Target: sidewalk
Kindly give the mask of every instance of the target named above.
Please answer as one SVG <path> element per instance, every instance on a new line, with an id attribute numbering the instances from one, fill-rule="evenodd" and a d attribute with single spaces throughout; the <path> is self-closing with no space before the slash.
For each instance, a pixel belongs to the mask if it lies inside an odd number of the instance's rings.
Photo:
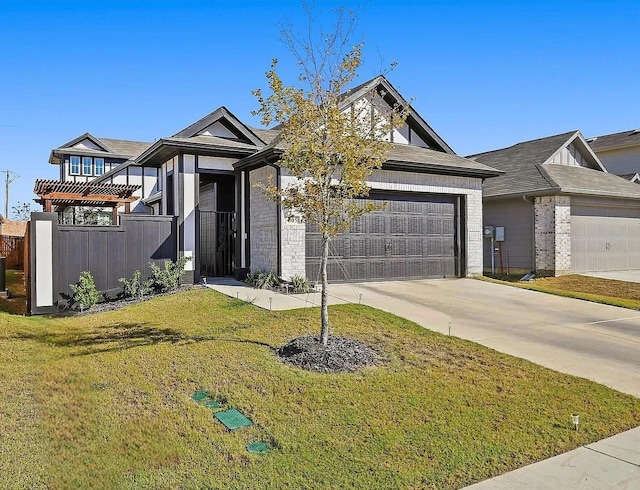
<path id="1" fill-rule="evenodd" d="M 505 490 L 529 489 L 544 490 L 570 489 L 589 490 L 618 489 L 640 489 L 640 427 L 626 432 L 522 468 L 476 484 L 465 488 L 472 490 L 494 489 Z"/>
<path id="2" fill-rule="evenodd" d="M 595 490 L 610 489 L 640 489 L 640 427 L 606 439 L 467 487 L 474 490 L 493 489 L 515 490 L 522 489 L 552 490 L 563 489 Z M 361 288 L 342 284 L 331 288 L 329 299 L 330 304 L 362 303 L 389 311 L 402 310 L 400 315 L 424 325 L 447 325 L 452 320 L 442 312 L 427 308 L 419 304 L 382 296 Z M 215 278 L 209 280 L 207 286 L 226 295 L 250 302 L 259 307 L 272 311 L 320 306 L 320 292 L 305 294 L 287 295 L 265 290 L 258 290 L 236 280 Z M 389 302 L 395 303 L 393 308 L 389 308 Z"/>

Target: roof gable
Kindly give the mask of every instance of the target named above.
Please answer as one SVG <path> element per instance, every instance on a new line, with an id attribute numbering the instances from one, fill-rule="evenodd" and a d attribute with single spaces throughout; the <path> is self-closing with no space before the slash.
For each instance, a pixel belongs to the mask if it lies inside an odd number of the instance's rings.
<path id="1" fill-rule="evenodd" d="M 544 165 L 555 164 L 562 165 L 577 166 L 607 172 L 607 170 L 579 131 L 577 131 L 543 163 Z"/>
<path id="2" fill-rule="evenodd" d="M 190 138 L 198 136 L 212 136 L 239 141 L 257 146 L 264 146 L 265 143 L 247 126 L 223 106 L 217 109 L 184 129 L 173 135 L 173 137 L 182 138 Z"/>
<path id="3" fill-rule="evenodd" d="M 384 76 L 381 75 L 353 88 L 343 94 L 340 101 L 341 107 L 346 108 L 354 104 L 373 91 L 377 93 L 391 108 L 396 104 L 409 108 L 405 127 L 393 133 L 399 140 L 394 142 L 418 146 L 455 155 L 453 150 L 425 121 Z"/>
<path id="4" fill-rule="evenodd" d="M 113 150 L 103 142 L 94 136 L 89 133 L 84 133 L 76 138 L 60 146 L 59 149 L 66 148 L 71 148 L 86 149 L 102 151 L 110 153 L 113 153 Z"/>

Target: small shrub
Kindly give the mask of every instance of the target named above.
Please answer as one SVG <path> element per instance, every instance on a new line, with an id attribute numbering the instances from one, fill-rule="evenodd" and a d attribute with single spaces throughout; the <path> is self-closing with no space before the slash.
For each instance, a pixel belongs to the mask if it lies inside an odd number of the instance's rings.
<path id="1" fill-rule="evenodd" d="M 80 310 L 89 309 L 93 306 L 100 300 L 101 294 L 97 289 L 92 274 L 88 271 L 82 271 L 79 280 L 76 284 L 69 284 L 74 293 L 72 299 L 72 303 L 80 308 Z"/>
<path id="2" fill-rule="evenodd" d="M 164 262 L 164 270 L 151 261 L 149 264 L 152 272 L 151 281 L 153 288 L 161 292 L 173 291 L 179 287 L 181 283 L 181 276 L 184 270 L 186 263 L 192 259 L 189 257 L 182 257 L 175 262 L 168 260 Z"/>
<path id="3" fill-rule="evenodd" d="M 268 289 L 273 288 L 278 286 L 280 281 L 277 276 L 269 272 L 256 270 L 251 270 L 248 274 L 245 280 L 245 282 L 255 288 L 260 289 Z"/>
<path id="4" fill-rule="evenodd" d="M 141 271 L 135 270 L 131 279 L 124 278 L 120 278 L 117 280 L 123 284 L 122 297 L 141 298 L 152 291 L 152 285 L 153 281 L 150 279 L 146 281 L 141 281 Z"/>
<path id="5" fill-rule="evenodd" d="M 293 287 L 293 293 L 306 293 L 310 291 L 310 285 L 308 279 L 305 277 L 300 275 L 296 275 L 291 277 L 291 284 Z"/>

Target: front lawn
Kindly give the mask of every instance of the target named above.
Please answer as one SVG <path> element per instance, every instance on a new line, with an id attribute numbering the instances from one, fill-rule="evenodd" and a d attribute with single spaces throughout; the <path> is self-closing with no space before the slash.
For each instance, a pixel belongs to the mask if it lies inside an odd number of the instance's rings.
<path id="1" fill-rule="evenodd" d="M 523 282 L 518 282 L 519 276 L 502 277 L 495 279 L 488 277 L 479 277 L 479 279 L 495 282 L 551 294 L 633 309 L 640 309 L 640 283 L 636 283 L 610 279 L 599 278 L 575 274 L 556 277 L 545 277 Z"/>
<path id="2" fill-rule="evenodd" d="M 564 375 L 460 339 L 436 334 L 395 316 L 357 304 L 331 308 L 336 333 L 360 339 L 379 351 L 388 360 L 382 365 L 353 374 L 319 374 L 288 367 L 275 359 L 274 348 L 301 334 L 316 329 L 318 309 L 271 313 L 205 289 L 155 299 L 114 312 L 67 318 L 23 318 L 0 313 L 0 397 L 0 475 L 4 487 L 101 488 L 457 488 L 640 425 L 640 400 L 583 379 Z M 255 425 L 230 433 L 212 417 L 212 411 L 190 399 L 196 390 L 209 390 L 225 408 L 237 408 L 251 419 Z M 272 449 L 268 453 L 252 455 L 244 447 L 252 441 L 266 441 Z M 570 424 L 571 413 L 580 413 L 580 430 L 576 432 Z"/>

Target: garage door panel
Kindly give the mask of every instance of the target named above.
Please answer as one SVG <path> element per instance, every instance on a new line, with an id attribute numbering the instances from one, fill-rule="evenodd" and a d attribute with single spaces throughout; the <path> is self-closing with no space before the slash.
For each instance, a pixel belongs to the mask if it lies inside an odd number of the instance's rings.
<path id="1" fill-rule="evenodd" d="M 618 270 L 636 269 L 640 268 L 640 209 L 622 207 L 593 206 L 582 205 L 571 207 L 571 224 L 572 242 L 571 246 L 572 260 L 572 270 L 578 272 Z"/>
<path id="2" fill-rule="evenodd" d="M 341 234 L 332 241 L 330 263 L 328 270 L 329 280 L 333 282 L 454 276 L 456 268 L 456 214 L 455 199 L 436 196 L 418 196 L 412 199 L 404 196 L 385 200 L 373 199 L 375 204 L 385 204 L 384 208 L 365 215 L 353 222 L 348 232 Z M 322 248 L 322 241 L 315 227 L 307 225 L 307 252 L 306 265 L 307 277 L 313 280 L 317 278 Z"/>

